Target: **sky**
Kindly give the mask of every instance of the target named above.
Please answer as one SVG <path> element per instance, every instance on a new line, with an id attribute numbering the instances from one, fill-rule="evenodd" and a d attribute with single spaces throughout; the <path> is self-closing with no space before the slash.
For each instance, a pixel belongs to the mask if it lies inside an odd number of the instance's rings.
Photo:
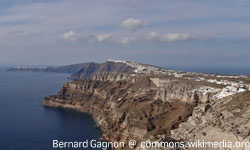
<path id="1" fill-rule="evenodd" d="M 126 60 L 163 66 L 232 66 L 237 67 L 246 66 L 250 66 L 250 0 L 189 0 L 0 0 L 0 65 L 3 66 L 43 65 L 47 66 L 72 64 L 84 62 L 103 62 L 109 58 Z"/>

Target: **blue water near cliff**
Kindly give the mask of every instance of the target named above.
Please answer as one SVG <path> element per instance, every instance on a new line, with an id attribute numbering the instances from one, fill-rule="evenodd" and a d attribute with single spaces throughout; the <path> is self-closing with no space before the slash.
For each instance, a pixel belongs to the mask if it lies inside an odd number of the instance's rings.
<path id="1" fill-rule="evenodd" d="M 43 97 L 49 95 L 56 94 L 64 82 L 68 81 L 69 74 L 51 73 L 14 72 L 6 72 L 4 68 L 0 68 L 0 150 L 45 150 L 52 149 L 52 140 L 73 141 L 83 141 L 87 139 L 98 139 L 102 133 L 98 128 L 94 128 L 95 124 L 93 120 L 89 115 L 74 111 L 73 110 L 49 108 L 43 107 Z"/>

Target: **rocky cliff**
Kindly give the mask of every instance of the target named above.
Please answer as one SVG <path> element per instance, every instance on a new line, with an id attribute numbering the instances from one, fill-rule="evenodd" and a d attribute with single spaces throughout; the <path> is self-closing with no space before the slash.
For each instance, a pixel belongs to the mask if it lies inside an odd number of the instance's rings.
<path id="1" fill-rule="evenodd" d="M 111 60 L 110 63 L 97 67 L 85 69 L 81 70 L 78 77 L 83 79 L 65 83 L 57 95 L 44 97 L 44 105 L 51 107 L 60 107 L 74 109 L 91 114 L 96 121 L 97 125 L 102 129 L 104 139 L 108 141 L 122 141 L 126 142 L 130 139 L 134 139 L 138 141 L 153 140 L 153 141 L 162 140 L 167 140 L 171 137 L 176 140 L 187 141 L 205 137 L 210 138 L 218 131 L 230 139 L 234 141 L 233 135 L 237 135 L 235 139 L 244 141 L 248 137 L 250 132 L 249 123 L 249 107 L 248 103 L 249 99 L 248 84 L 249 78 L 244 76 L 222 76 L 194 73 L 187 73 L 163 69 L 157 67 L 144 65 L 122 61 L 115 61 Z"/>
<path id="2" fill-rule="evenodd" d="M 140 75 L 132 76 L 114 73 L 103 73 L 93 77 L 93 79 L 88 79 L 75 81 L 63 84 L 64 85 L 57 95 L 44 98 L 44 105 L 47 106 L 69 108 L 92 114 L 98 125 L 102 128 L 104 138 L 109 141 L 126 141 L 132 138 L 140 141 L 160 135 L 171 135 L 170 130 L 178 127 L 179 123 L 185 121 L 192 113 L 194 107 L 200 98 L 194 93 L 190 91 L 201 86 L 200 84 L 194 84 L 188 81 L 185 81 L 172 78 L 160 78 L 153 76 L 152 77 Z"/>
<path id="3" fill-rule="evenodd" d="M 195 107 L 191 117 L 189 117 L 187 121 L 180 124 L 179 128 L 171 131 L 172 137 L 178 140 L 190 141 L 191 142 L 197 140 L 202 140 L 211 142 L 222 141 L 224 140 L 232 142 L 234 144 L 237 142 L 249 142 L 250 138 L 250 92 L 244 92 L 236 95 L 227 97 L 213 103 L 201 104 Z M 239 148 L 231 148 L 237 150 L 244 148 L 245 147 Z M 226 149 L 224 148 L 216 148 L 219 149 Z M 210 148 L 211 150 L 214 148 Z"/>

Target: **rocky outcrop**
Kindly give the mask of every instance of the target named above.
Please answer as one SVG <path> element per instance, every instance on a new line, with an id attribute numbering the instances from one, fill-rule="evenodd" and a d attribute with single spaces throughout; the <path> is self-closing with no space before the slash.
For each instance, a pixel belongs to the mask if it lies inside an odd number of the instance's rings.
<path id="1" fill-rule="evenodd" d="M 104 72 L 106 73 L 95 74 L 92 78 L 92 80 L 107 81 L 115 81 L 126 80 L 130 80 L 130 78 L 134 75 L 126 73 L 109 72 Z"/>
<path id="2" fill-rule="evenodd" d="M 216 101 L 212 103 L 201 104 L 194 108 L 192 116 L 188 118 L 188 120 L 180 125 L 179 128 L 171 131 L 173 138 L 180 140 L 189 141 L 201 140 L 212 142 L 216 141 L 219 142 L 224 140 L 229 141 L 234 143 L 237 142 L 249 142 L 250 136 L 250 121 L 249 123 L 250 117 L 250 92 L 246 92 L 244 93 L 238 94 L 234 96 L 224 98 L 219 101 Z M 236 147 L 231 149 L 237 149 Z M 223 148 L 217 148 L 220 149 L 225 149 Z"/>
<path id="3" fill-rule="evenodd" d="M 156 86 L 158 90 L 155 98 L 157 99 L 157 98 L 161 99 L 165 101 L 169 101 L 173 100 L 178 99 L 184 102 L 194 103 L 192 102 L 199 103 L 199 102 L 206 103 L 204 102 L 212 101 L 213 97 L 214 94 L 212 93 L 203 94 L 195 91 L 194 89 L 195 89 L 204 85 L 197 82 L 191 82 L 187 80 L 183 80 L 175 78 L 171 78 L 167 77 L 169 78 L 150 78 L 150 79 Z"/>

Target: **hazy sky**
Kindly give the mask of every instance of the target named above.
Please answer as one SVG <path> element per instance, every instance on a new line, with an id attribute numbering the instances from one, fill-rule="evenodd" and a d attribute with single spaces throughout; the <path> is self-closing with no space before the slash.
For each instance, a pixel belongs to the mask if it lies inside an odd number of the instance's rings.
<path id="1" fill-rule="evenodd" d="M 109 58 L 129 60 L 152 64 L 168 66 L 180 65 L 185 66 L 250 66 L 250 0 L 0 0 L 0 65 L 61 65 L 93 61 L 98 62 L 102 62 Z"/>

